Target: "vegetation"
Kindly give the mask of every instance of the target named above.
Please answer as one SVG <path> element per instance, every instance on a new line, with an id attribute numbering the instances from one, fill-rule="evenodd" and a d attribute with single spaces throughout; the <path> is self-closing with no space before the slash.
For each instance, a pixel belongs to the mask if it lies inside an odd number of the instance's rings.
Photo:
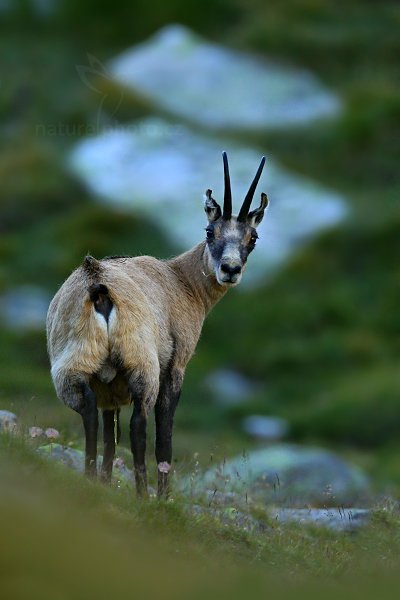
<path id="1" fill-rule="evenodd" d="M 0 502 L 0 522 L 4 540 L 0 547 L 0 569 L 3 593 L 9 598 L 25 598 L 28 591 L 30 598 L 69 598 L 106 597 L 111 593 L 119 595 L 133 593 L 147 597 L 176 598 L 202 598 L 207 594 L 230 598 L 257 597 L 267 589 L 271 597 L 298 598 L 300 594 L 333 597 L 345 590 L 355 597 L 391 597 L 391 589 L 396 585 L 400 545 L 400 517 L 394 506 L 388 503 L 378 506 L 369 526 L 355 536 L 296 526 L 282 526 L 271 520 L 265 533 L 251 534 L 235 526 L 226 526 L 207 514 L 194 515 L 183 499 L 178 497 L 172 502 L 141 502 L 132 499 L 130 490 L 110 488 L 85 480 L 82 476 L 38 456 L 34 451 L 34 442 L 2 435 L 0 439 L 0 475 L 2 483 Z"/>
<path id="2" fill-rule="evenodd" d="M 0 293 L 19 284 L 41 285 L 51 295 L 88 250 L 95 255 L 148 253 L 166 257 L 177 251 L 154 224 L 97 204 L 64 167 L 66 152 L 96 121 L 98 98 L 80 82 L 75 69 L 90 52 L 103 61 L 171 20 L 187 24 L 208 37 L 233 47 L 309 67 L 343 98 L 345 110 L 338 122 L 320 122 L 310 128 L 254 135 L 252 142 L 293 170 L 322 181 L 343 193 L 352 204 L 348 222 L 314 240 L 269 284 L 248 293 L 232 291 L 209 317 L 197 354 L 188 371 L 176 427 L 176 457 L 183 471 L 189 469 L 194 452 L 206 463 L 211 453 L 222 456 L 252 445 L 240 431 L 240 418 L 250 413 L 281 415 L 290 421 L 291 439 L 329 445 L 369 470 L 378 492 L 398 495 L 400 483 L 398 431 L 400 427 L 398 362 L 400 351 L 399 282 L 400 224 L 398 171 L 400 110 L 399 76 L 400 10 L 396 3 L 349 0 L 346 5 L 318 0 L 183 2 L 120 0 L 117 8 L 108 2 L 61 2 L 47 19 L 36 17 L 30 2 L 21 0 L 1 14 L 0 31 L 0 179 Z M 255 594 L 267 584 L 279 592 L 280 579 L 290 573 L 287 595 L 299 592 L 298 581 L 310 573 L 330 582 L 322 593 L 335 595 L 354 573 L 365 573 L 368 590 L 357 585 L 360 595 L 384 598 L 398 565 L 400 520 L 395 503 L 383 503 L 369 528 L 355 537 L 271 525 L 271 533 L 261 538 L 218 525 L 213 520 L 189 518 L 179 499 L 173 505 L 138 504 L 123 493 L 105 489 L 40 460 L 25 443 L 2 438 L 0 449 L 0 520 L 4 543 L 0 545 L 0 571 L 10 589 L 17 590 L 13 573 L 19 573 L 20 589 L 30 585 L 31 597 L 83 597 L 130 591 L 161 595 L 160 580 L 166 596 L 216 594 L 242 597 L 251 579 Z M 24 425 L 57 426 L 66 442 L 82 444 L 80 419 L 57 402 L 50 382 L 43 331 L 14 331 L 5 325 L 0 331 L 0 407 L 17 412 Z M 216 367 L 232 367 L 257 380 L 261 386 L 245 406 L 226 408 L 215 405 L 204 388 L 204 376 Z M 128 97 L 119 112 L 126 120 L 145 113 L 146 105 Z M 380 587 L 384 576 L 388 578 L 388 587 Z M 109 551 L 118 557 L 110 564 Z"/>

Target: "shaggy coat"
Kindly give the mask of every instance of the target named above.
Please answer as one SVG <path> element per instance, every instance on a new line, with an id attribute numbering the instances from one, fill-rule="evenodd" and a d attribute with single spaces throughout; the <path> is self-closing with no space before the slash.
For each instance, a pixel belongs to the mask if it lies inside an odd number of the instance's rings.
<path id="1" fill-rule="evenodd" d="M 206 242 L 201 242 L 195 248 L 171 260 L 161 261 L 149 256 L 115 258 L 98 261 L 91 257 L 86 258 L 83 265 L 74 271 L 57 293 L 51 302 L 47 318 L 48 348 L 52 368 L 51 373 L 58 396 L 75 411 L 79 408 L 80 396 L 70 393 L 70 379 L 85 380 L 95 390 L 98 408 L 113 409 L 131 402 L 127 379 L 121 373 L 133 374 L 144 389 L 143 408 L 146 413 L 155 406 L 161 381 L 166 373 L 174 372 L 176 378 L 182 379 L 187 364 L 195 351 L 205 317 L 212 307 L 226 293 L 227 288 L 219 285 L 211 273 L 205 253 Z M 107 321 L 96 309 L 89 290 L 96 284 L 103 284 L 113 305 Z"/>
<path id="2" fill-rule="evenodd" d="M 210 189 L 206 192 L 205 209 L 208 218 L 207 239 L 182 255 L 163 261 L 148 256 L 134 257 L 109 257 L 99 261 L 88 255 L 81 266 L 74 271 L 57 292 L 50 305 L 47 320 L 47 335 L 52 377 L 58 397 L 82 416 L 86 439 L 85 470 L 88 475 L 96 476 L 98 409 L 102 409 L 103 419 L 104 452 L 101 478 L 110 482 L 116 443 L 120 437 L 119 412 L 121 406 L 133 403 L 133 412 L 130 424 L 130 437 L 133 456 L 137 492 L 143 496 L 148 492 L 145 463 L 147 415 L 155 407 L 156 431 L 156 457 L 158 465 L 158 492 L 160 496 L 168 495 L 168 478 L 172 455 L 172 432 L 174 413 L 178 402 L 186 367 L 195 350 L 206 315 L 230 287 L 240 282 L 249 254 L 254 248 L 257 237 L 255 229 L 261 221 L 268 201 L 262 193 L 260 207 L 249 213 L 252 197 L 264 163 L 263 159 L 237 217 L 233 216 L 227 158 L 224 153 L 225 193 L 223 214 Z"/>

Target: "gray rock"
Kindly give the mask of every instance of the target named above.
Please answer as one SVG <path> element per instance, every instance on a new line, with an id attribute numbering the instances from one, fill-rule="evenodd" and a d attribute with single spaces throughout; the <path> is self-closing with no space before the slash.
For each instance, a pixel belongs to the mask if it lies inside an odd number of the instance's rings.
<path id="1" fill-rule="evenodd" d="M 135 486 L 133 471 L 127 467 L 124 461 L 120 458 L 115 458 L 113 465 L 113 480 L 118 487 L 129 486 L 127 487 Z M 149 494 L 155 493 L 152 489 L 149 488 Z M 101 463 L 103 457 L 99 457 L 99 463 Z"/>
<path id="2" fill-rule="evenodd" d="M 308 123 L 318 118 L 336 116 L 342 107 L 339 99 L 325 88 L 310 71 L 287 67 L 268 60 L 261 61 L 252 56 L 243 54 L 206 41 L 186 28 L 176 25 L 169 25 L 143 43 L 126 51 L 112 61 L 110 70 L 116 81 L 126 88 L 130 88 L 153 104 L 157 108 L 201 126 L 215 129 L 248 130 L 272 129 Z"/>
<path id="3" fill-rule="evenodd" d="M 227 369 L 220 369 L 212 372 L 208 375 L 204 382 L 216 403 L 225 406 L 233 406 L 242 404 L 256 389 L 255 384 L 238 372 Z"/>
<path id="4" fill-rule="evenodd" d="M 276 417 L 256 415 L 251 415 L 242 420 L 242 424 L 243 430 L 249 435 L 257 439 L 265 441 L 277 441 L 282 439 L 287 435 L 289 428 L 288 422 L 286 420 Z"/>
<path id="5" fill-rule="evenodd" d="M 216 490 L 206 490 L 205 499 L 206 502 L 209 507 L 226 507 L 228 506 L 237 508 L 245 508 L 247 509 L 253 504 L 250 498 L 247 497 L 246 494 L 241 494 L 234 492 L 223 492 Z"/>
<path id="6" fill-rule="evenodd" d="M 9 411 L 5 410 L 0 410 L 0 433 L 16 433 L 18 421 L 17 420 L 17 416 L 13 413 Z"/>
<path id="7" fill-rule="evenodd" d="M 20 286 L 20 287 L 9 290 L 0 297 L 0 313 L 5 324 L 9 327 L 15 329 L 42 329 L 45 325 L 47 310 L 49 305 L 50 299 L 47 293 L 40 288 L 33 286 Z"/>
<path id="8" fill-rule="evenodd" d="M 363 525 L 367 524 L 370 518 L 370 511 L 366 509 L 353 508 L 349 509 L 343 508 L 317 509 L 301 509 L 273 508 L 268 511 L 271 518 L 281 523 L 294 523 L 302 525 L 312 525 L 320 527 L 325 527 L 337 531 L 348 531 L 354 530 Z"/>
<path id="9" fill-rule="evenodd" d="M 271 527 L 265 523 L 255 518 L 249 514 L 241 511 L 232 506 L 224 508 L 207 507 L 196 504 L 186 506 L 186 511 L 195 517 L 207 516 L 216 519 L 224 525 L 237 528 L 252 533 L 266 533 L 267 531 L 271 531 Z"/>
<path id="10" fill-rule="evenodd" d="M 119 128 L 109 130 L 99 135 L 80 140 L 70 155 L 70 167 L 84 182 L 98 200 L 155 219 L 174 244 L 179 243 L 184 250 L 202 240 L 202 206 L 204 190 L 209 186 L 217 200 L 223 199 L 223 183 L 221 149 L 226 148 L 229 156 L 236 211 L 245 195 L 260 160 L 260 152 L 228 140 L 214 139 L 180 125 L 172 125 L 160 119 L 150 118 Z M 342 220 L 347 212 L 347 204 L 341 196 L 305 178 L 290 173 L 269 158 L 258 189 L 267 191 L 270 201 L 268 213 L 259 228 L 258 248 L 251 258 L 242 286 L 263 281 L 285 263 L 293 253 L 319 231 L 333 226 Z"/>
<path id="11" fill-rule="evenodd" d="M 273 507 L 267 511 L 269 518 L 280 524 L 294 524 L 304 526 L 313 526 L 326 528 L 338 532 L 352 532 L 367 524 L 370 519 L 370 510 L 357 508 L 347 509 L 343 508 L 317 509 L 294 509 Z M 225 525 L 235 527 L 253 533 L 263 534 L 272 531 L 272 526 L 263 520 L 257 519 L 250 514 L 237 509 L 235 505 L 229 505 L 224 508 L 216 506 L 204 506 L 196 504 L 187 506 L 186 510 L 196 517 L 209 516 L 216 519 Z"/>
<path id="12" fill-rule="evenodd" d="M 55 443 L 52 443 L 41 446 L 37 449 L 38 453 L 45 457 L 58 462 L 81 473 L 84 473 L 85 455 L 83 451 L 75 449 Z M 127 468 L 124 462 L 121 458 L 114 459 L 113 474 L 113 482 L 117 487 L 134 486 L 134 478 L 131 470 Z M 98 456 L 97 461 L 98 470 L 102 463 L 102 456 Z"/>
<path id="13" fill-rule="evenodd" d="M 36 451 L 43 456 L 61 463 L 68 467 L 80 472 L 84 472 L 84 452 L 80 450 L 75 449 L 56 443 L 52 443 L 41 446 Z"/>
<path id="14" fill-rule="evenodd" d="M 367 478 L 359 468 L 349 464 L 331 452 L 321 449 L 281 444 L 276 446 L 266 448 L 251 452 L 246 456 L 239 456 L 207 471 L 202 475 L 185 479 L 182 484 L 184 492 L 193 495 L 202 494 L 211 489 L 220 492 L 237 492 L 242 496 L 246 493 L 251 500 L 264 504 L 278 504 L 293 507 L 302 507 L 306 504 L 321 506 L 333 506 L 350 505 L 356 502 L 365 502 L 368 498 L 369 487 Z"/>

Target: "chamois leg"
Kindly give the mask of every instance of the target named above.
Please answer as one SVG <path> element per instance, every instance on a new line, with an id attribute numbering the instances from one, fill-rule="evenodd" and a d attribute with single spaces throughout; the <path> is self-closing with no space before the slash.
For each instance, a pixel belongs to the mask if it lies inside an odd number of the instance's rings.
<path id="1" fill-rule="evenodd" d="M 120 409 L 117 409 L 117 411 L 116 418 L 117 416 L 116 430 L 115 435 L 116 433 L 116 440 L 117 446 L 120 442 L 121 436 L 120 417 Z"/>
<path id="2" fill-rule="evenodd" d="M 111 481 L 113 462 L 115 454 L 115 435 L 117 435 L 117 444 L 119 436 L 118 429 L 115 433 L 115 424 L 114 420 L 115 414 L 115 410 L 103 410 L 103 436 L 104 446 L 103 459 L 101 473 L 101 479 L 106 483 L 110 483 Z M 117 412 L 118 428 L 119 430 L 119 409 Z"/>
<path id="3" fill-rule="evenodd" d="M 142 404 L 135 400 L 134 408 L 130 423 L 130 433 L 131 449 L 133 454 L 135 479 L 137 495 L 140 497 L 147 497 L 148 493 L 147 486 L 147 477 L 145 461 L 146 445 L 146 436 L 147 418 L 142 409 Z"/>
<path id="4" fill-rule="evenodd" d="M 53 378 L 58 396 L 64 403 L 75 411 L 82 417 L 85 433 L 86 442 L 85 455 L 85 474 L 91 477 L 96 477 L 97 473 L 96 465 L 97 451 L 98 416 L 96 396 L 89 385 L 89 379 L 88 374 L 61 370 L 53 373 Z"/>
<path id="5" fill-rule="evenodd" d="M 156 457 L 158 469 L 158 498 L 168 498 L 170 493 L 169 478 L 169 473 L 171 468 L 172 452 L 172 441 L 173 421 L 176 408 L 180 395 L 183 376 L 179 371 L 173 371 L 166 378 L 163 385 L 155 407 L 156 435 Z"/>
<path id="6" fill-rule="evenodd" d="M 85 385 L 83 402 L 79 412 L 82 416 L 86 439 L 85 452 L 85 474 L 92 478 L 97 477 L 97 468 L 96 464 L 97 454 L 98 413 L 96 399 L 95 395 L 91 389 Z"/>
<path id="7" fill-rule="evenodd" d="M 133 370 L 128 380 L 128 387 L 131 399 L 134 404 L 133 413 L 130 422 L 130 434 L 131 448 L 133 455 L 134 469 L 137 495 L 140 497 L 147 497 L 148 493 L 147 486 L 147 478 L 145 462 L 147 417 L 149 412 L 155 405 L 159 389 L 159 367 L 157 363 L 151 365 L 146 365 L 147 369 L 137 370 Z"/>

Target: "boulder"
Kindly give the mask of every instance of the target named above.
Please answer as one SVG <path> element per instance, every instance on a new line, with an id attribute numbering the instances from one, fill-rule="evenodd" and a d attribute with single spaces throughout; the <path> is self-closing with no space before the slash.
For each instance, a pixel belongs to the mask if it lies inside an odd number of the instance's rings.
<path id="1" fill-rule="evenodd" d="M 135 94 L 148 101 L 155 110 L 162 111 L 200 126 L 216 130 L 256 131 L 303 125 L 324 117 L 335 117 L 340 113 L 341 103 L 337 96 L 329 90 L 308 70 L 291 67 L 271 60 L 260 60 L 254 56 L 237 52 L 225 47 L 208 42 L 185 27 L 178 25 L 169 25 L 138 46 L 128 49 L 111 61 L 109 68 L 114 79 L 124 89 L 131 89 Z"/>
<path id="2" fill-rule="evenodd" d="M 75 449 L 56 443 L 51 443 L 39 447 L 37 450 L 41 455 L 52 460 L 58 461 L 62 464 L 79 472 L 84 473 L 85 455 L 82 450 Z M 122 458 L 115 458 L 113 465 L 113 482 L 117 487 L 128 486 L 134 486 L 134 481 L 132 471 L 126 467 Z M 102 456 L 98 456 L 97 461 L 98 470 L 102 463 Z"/>
<path id="3" fill-rule="evenodd" d="M 59 462 L 70 468 L 80 472 L 84 472 L 84 452 L 80 450 L 75 449 L 56 443 L 43 445 L 37 448 L 38 453 L 45 457 Z"/>
<path id="4" fill-rule="evenodd" d="M 17 430 L 17 416 L 13 413 L 9 411 L 5 410 L 0 410 L 0 433 L 15 433 Z"/>
<path id="5" fill-rule="evenodd" d="M 207 506 L 211 508 L 222 507 L 234 507 L 237 509 L 242 508 L 240 509 L 248 510 L 253 504 L 250 498 L 245 495 L 234 492 L 222 492 L 215 489 L 213 490 L 207 490 L 205 498 Z"/>
<path id="6" fill-rule="evenodd" d="M 316 506 L 352 506 L 356 502 L 365 503 L 368 499 L 369 487 L 367 477 L 359 468 L 348 463 L 333 453 L 323 449 L 281 444 L 250 452 L 250 454 L 238 456 L 208 470 L 202 475 L 184 479 L 182 486 L 185 493 L 207 497 L 211 490 L 224 493 L 234 492 L 261 504 L 270 504 L 294 507 L 303 507 L 310 504 Z"/>
<path id="7" fill-rule="evenodd" d="M 337 507 L 339 508 L 319 509 L 314 508 L 306 509 L 274 508 L 269 510 L 269 517 L 280 523 L 293 523 L 301 525 L 311 525 L 319 527 L 323 527 L 337 531 L 353 531 L 363 525 L 367 524 L 370 518 L 370 510 L 355 508 L 348 509 Z"/>
<path id="8" fill-rule="evenodd" d="M 328 529 L 338 532 L 352 532 L 367 524 L 370 519 L 370 510 L 357 508 L 347 509 L 342 508 L 308 509 L 297 509 L 273 507 L 267 511 L 268 518 L 257 519 L 248 512 L 238 509 L 234 503 L 224 507 L 216 505 L 203 506 L 196 504 L 184 506 L 187 512 L 197 518 L 205 516 L 215 518 L 224 525 L 232 526 L 251 533 L 267 534 L 273 531 L 271 520 L 280 525 L 290 525 L 309 526 Z"/>

